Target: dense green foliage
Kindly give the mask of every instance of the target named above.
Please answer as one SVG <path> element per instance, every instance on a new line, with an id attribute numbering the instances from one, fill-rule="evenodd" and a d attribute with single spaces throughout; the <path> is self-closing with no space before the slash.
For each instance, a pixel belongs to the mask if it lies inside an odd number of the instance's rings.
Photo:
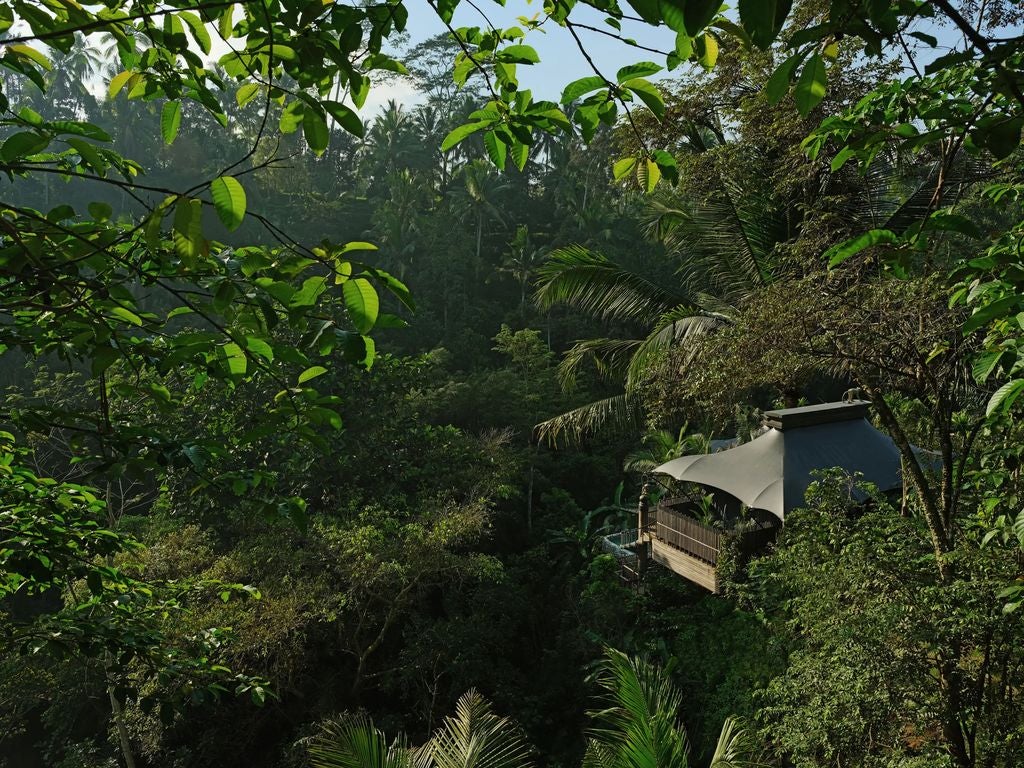
<path id="1" fill-rule="evenodd" d="M 1024 760 L 1021 394 L 1024 12 L 1013 2 L 740 1 L 734 10 L 703 0 L 549 2 L 513 27 L 454 25 L 467 9 L 453 0 L 429 4 L 450 34 L 421 41 L 404 3 L 112 1 L 104 5 L 0 1 L 0 166 L 8 181 L 0 200 L 0 750 L 0 766 L 480 766 L 569 765 L 644 768 L 736 765 L 1009 768 Z M 720 567 L 724 595 L 710 596 L 657 567 L 629 585 L 599 536 L 634 527 L 642 474 L 667 458 L 708 449 L 711 437 L 749 437 L 757 407 L 832 399 L 859 388 L 903 455 L 904 492 L 852 506 L 848 478 L 826 474 L 768 551 Z M 519 87 L 523 68 L 544 66 L 530 40 L 555 26 L 576 45 L 594 74 L 559 86 L 557 103 Z M 608 37 L 650 59 L 611 69 L 588 52 L 587 34 Z M 399 80 L 416 90 L 415 101 L 359 114 L 375 91 Z M 676 45 L 663 52 L 630 38 L 629 27 L 669 27 Z"/>

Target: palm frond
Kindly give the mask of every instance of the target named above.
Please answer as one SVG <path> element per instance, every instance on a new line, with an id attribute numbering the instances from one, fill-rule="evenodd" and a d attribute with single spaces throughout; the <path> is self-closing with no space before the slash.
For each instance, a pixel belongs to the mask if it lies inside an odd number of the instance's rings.
<path id="1" fill-rule="evenodd" d="M 586 437 L 604 430 L 622 433 L 639 429 L 642 422 L 642 415 L 638 403 L 624 394 L 620 394 L 589 403 L 535 425 L 535 433 L 538 440 L 544 441 L 553 447 L 566 444 L 578 444 Z"/>
<path id="2" fill-rule="evenodd" d="M 648 236 L 661 241 L 680 262 L 678 273 L 687 293 L 703 292 L 711 293 L 732 304 L 739 304 L 754 291 L 777 280 L 775 249 L 787 237 L 785 217 L 774 211 L 764 195 L 723 184 L 713 198 L 697 203 L 670 197 L 650 202 L 645 212 L 645 226 Z"/>
<path id="3" fill-rule="evenodd" d="M 687 236 L 679 239 L 675 246 L 682 260 L 679 276 L 690 291 L 700 290 L 711 293 L 732 304 L 739 304 L 756 290 L 772 283 L 775 279 L 772 256 L 775 245 L 782 240 L 780 219 L 752 201 L 746 201 L 741 205 L 727 192 L 693 210 L 690 227 L 682 231 Z"/>
<path id="4" fill-rule="evenodd" d="M 740 721 L 734 717 L 728 717 L 722 727 L 716 748 L 710 762 L 709 768 L 752 768 L 758 764 L 754 757 L 756 750 L 753 736 L 750 731 L 743 727 Z"/>
<path id="5" fill-rule="evenodd" d="M 647 450 L 642 450 L 628 453 L 623 462 L 623 470 L 626 472 L 631 472 L 643 475 L 650 473 L 653 469 L 664 463 L 653 456 L 651 452 Z"/>
<path id="6" fill-rule="evenodd" d="M 625 384 L 627 392 L 632 391 L 664 356 L 671 349 L 685 349 L 683 360 L 684 364 L 689 362 L 696 350 L 695 342 L 725 325 L 727 321 L 722 316 L 695 312 L 684 307 L 680 307 L 663 315 L 652 332 L 635 348 L 626 371 Z"/>
<path id="7" fill-rule="evenodd" d="M 653 281 L 619 266 L 602 255 L 575 245 L 553 251 L 537 271 L 538 283 L 535 299 L 540 308 L 548 309 L 558 304 L 564 304 L 603 320 L 619 320 L 644 323 L 653 321 L 661 314 L 678 305 L 688 303 L 682 295 L 667 289 Z"/>
<path id="8" fill-rule="evenodd" d="M 682 692 L 671 680 L 670 671 L 659 668 L 642 659 L 631 657 L 617 650 L 608 649 L 597 674 L 597 681 L 606 692 L 604 699 L 607 708 L 590 712 L 595 726 L 590 732 L 592 740 L 615 752 L 614 764 L 622 768 L 687 768 L 689 753 L 688 737 L 678 715 L 682 700 Z"/>
<path id="9" fill-rule="evenodd" d="M 427 746 L 436 768 L 527 768 L 531 764 L 530 751 L 518 727 L 511 720 L 494 714 L 488 701 L 472 689 L 462 696 L 457 703 L 455 715 L 446 718 Z"/>
<path id="10" fill-rule="evenodd" d="M 327 723 L 310 745 L 309 752 L 314 768 L 425 768 L 402 738 L 390 743 L 382 731 L 374 727 L 370 719 L 361 715 L 352 715 Z"/>
<path id="11" fill-rule="evenodd" d="M 642 440 L 644 448 L 627 454 L 623 462 L 623 469 L 628 472 L 646 473 L 668 460 L 679 455 L 680 442 L 683 438 L 685 427 L 678 436 L 666 430 L 655 430 L 647 433 Z"/>
<path id="12" fill-rule="evenodd" d="M 644 343 L 640 340 L 628 339 L 597 338 L 577 341 L 570 349 L 565 352 L 559 364 L 557 373 L 560 384 L 566 392 L 572 391 L 575 387 L 579 372 L 587 362 L 592 362 L 601 377 L 608 380 L 624 377 L 627 373 L 636 350 Z"/>
<path id="13" fill-rule="evenodd" d="M 617 751 L 609 746 L 592 739 L 588 741 L 582 762 L 582 768 L 620 768 Z"/>
<path id="14" fill-rule="evenodd" d="M 935 190 L 939 182 L 941 164 L 936 162 L 929 169 L 921 181 L 910 193 L 905 195 L 899 206 L 888 215 L 881 227 L 899 233 L 904 232 L 914 224 L 921 221 L 932 212 Z M 962 153 L 944 173 L 943 182 L 949 196 L 949 191 L 978 182 L 992 176 L 991 166 L 982 163 Z"/>

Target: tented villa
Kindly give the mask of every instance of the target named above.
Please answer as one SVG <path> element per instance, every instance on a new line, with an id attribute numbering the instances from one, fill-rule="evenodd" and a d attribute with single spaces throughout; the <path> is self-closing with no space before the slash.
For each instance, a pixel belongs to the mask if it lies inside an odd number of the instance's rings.
<path id="1" fill-rule="evenodd" d="M 754 440 L 714 453 L 682 456 L 657 467 L 653 472 L 677 481 L 673 486 L 694 489 L 698 492 L 662 499 L 652 512 L 642 500 L 637 530 L 609 539 L 608 549 L 627 556 L 641 571 L 648 557 L 687 579 L 714 592 L 718 591 L 718 566 L 725 536 L 732 536 L 736 552 L 742 557 L 762 549 L 770 542 L 790 511 L 803 505 L 806 491 L 817 470 L 838 467 L 852 475 L 858 474 L 884 492 L 902 487 L 901 456 L 891 438 L 874 428 L 868 420 L 869 403 L 856 400 L 765 412 L 764 417 L 765 432 Z"/>

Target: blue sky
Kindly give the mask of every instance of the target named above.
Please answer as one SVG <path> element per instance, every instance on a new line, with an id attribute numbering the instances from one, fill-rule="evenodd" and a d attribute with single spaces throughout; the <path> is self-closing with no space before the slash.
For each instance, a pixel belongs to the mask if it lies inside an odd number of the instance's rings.
<path id="1" fill-rule="evenodd" d="M 541 60 L 540 64 L 530 66 L 520 65 L 517 72 L 521 88 L 532 90 L 535 98 L 557 100 L 566 83 L 593 73 L 568 31 L 551 23 L 550 28 L 529 33 L 524 42 L 536 48 Z M 652 61 L 664 66 L 664 56 L 634 48 L 604 35 L 581 29 L 579 34 L 591 57 L 604 74 L 612 80 L 619 67 L 638 61 Z M 479 0 L 476 4 L 497 28 L 521 26 L 516 17 L 543 14 L 543 4 L 538 0 L 510 0 L 504 8 L 491 0 Z M 409 18 L 407 31 L 413 44 L 447 31 L 425 0 L 408 0 Z M 674 48 L 675 34 L 666 28 L 654 29 L 647 25 L 633 22 L 623 22 L 622 36 L 635 39 L 640 44 L 668 52 Z M 453 27 L 487 26 L 487 22 L 480 13 L 464 0 L 455 13 Z M 604 22 L 605 15 L 581 4 L 573 9 L 573 21 L 616 32 Z M 406 84 L 397 83 L 379 87 L 381 91 L 388 90 L 392 95 L 377 94 L 374 100 L 382 102 L 396 97 L 407 102 L 412 100 L 412 87 Z"/>

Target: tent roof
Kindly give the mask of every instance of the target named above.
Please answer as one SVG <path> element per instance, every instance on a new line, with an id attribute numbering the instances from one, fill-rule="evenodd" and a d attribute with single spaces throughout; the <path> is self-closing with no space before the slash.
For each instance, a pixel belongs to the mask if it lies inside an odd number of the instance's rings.
<path id="1" fill-rule="evenodd" d="M 769 511 L 782 520 L 787 512 L 802 505 L 814 470 L 839 467 L 850 473 L 859 472 L 884 491 L 901 486 L 901 462 L 898 450 L 890 438 L 877 430 L 864 418 L 867 413 L 867 403 L 831 403 L 823 405 L 766 412 L 766 424 L 771 427 L 766 433 L 751 441 L 717 453 L 684 456 L 665 463 L 654 470 L 679 480 L 697 483 L 727 492 L 750 507 Z"/>

